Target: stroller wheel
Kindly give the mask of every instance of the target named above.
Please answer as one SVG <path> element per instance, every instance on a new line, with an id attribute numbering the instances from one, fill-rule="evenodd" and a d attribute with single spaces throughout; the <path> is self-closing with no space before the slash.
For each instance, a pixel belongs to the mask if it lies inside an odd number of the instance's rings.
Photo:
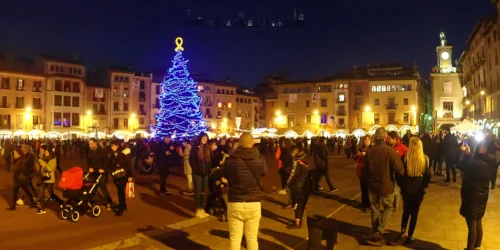
<path id="1" fill-rule="evenodd" d="M 215 213 L 215 210 L 213 208 L 209 208 L 208 212 L 212 217 Z"/>
<path id="2" fill-rule="evenodd" d="M 71 214 L 70 216 L 70 220 L 73 222 L 77 222 L 80 218 L 80 213 L 78 211 L 74 210 Z"/>
<path id="3" fill-rule="evenodd" d="M 67 206 L 63 206 L 65 207 L 62 207 L 59 213 L 60 218 L 64 220 L 68 219 L 69 215 L 70 215 L 70 211 L 68 207 Z"/>
<path id="4" fill-rule="evenodd" d="M 102 211 L 101 207 L 99 205 L 95 205 L 92 207 L 92 211 L 91 211 L 93 216 L 95 217 L 99 217 Z"/>

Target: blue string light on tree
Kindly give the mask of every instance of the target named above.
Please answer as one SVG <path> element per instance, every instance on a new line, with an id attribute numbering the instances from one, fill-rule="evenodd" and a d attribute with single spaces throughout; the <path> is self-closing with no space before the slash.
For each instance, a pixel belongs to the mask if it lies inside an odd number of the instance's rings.
<path id="1" fill-rule="evenodd" d="M 159 113 L 155 115 L 157 123 L 150 128 L 155 138 L 164 138 L 165 136 L 176 137 L 184 137 L 191 138 L 206 130 L 206 124 L 203 118 L 203 114 L 200 110 L 201 99 L 198 95 L 198 84 L 191 78 L 187 68 L 187 61 L 183 56 L 184 47 L 182 47 L 183 39 L 179 37 L 175 40 L 177 46 L 175 50 L 176 53 L 172 62 L 172 66 L 168 71 L 167 78 L 161 84 L 162 92 L 159 97 L 160 105 Z"/>

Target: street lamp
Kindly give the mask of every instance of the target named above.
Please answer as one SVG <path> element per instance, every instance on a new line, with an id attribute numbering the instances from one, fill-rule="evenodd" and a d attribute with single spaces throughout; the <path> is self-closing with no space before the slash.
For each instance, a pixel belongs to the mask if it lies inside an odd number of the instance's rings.
<path id="1" fill-rule="evenodd" d="M 26 106 L 26 111 L 27 113 L 31 113 L 32 109 L 29 105 L 27 108 Z"/>
<path id="2" fill-rule="evenodd" d="M 371 111 L 371 107 L 370 106 L 366 106 L 365 109 L 366 113 L 367 112 Z"/>
<path id="3" fill-rule="evenodd" d="M 481 90 L 480 93 L 480 95 L 485 95 L 485 91 L 483 90 Z"/>
<path id="4" fill-rule="evenodd" d="M 88 110 L 87 113 L 88 116 L 91 116 L 92 115 L 92 111 L 90 110 Z"/>
<path id="5" fill-rule="evenodd" d="M 319 114 L 318 110 L 314 110 L 314 115 L 318 115 Z"/>
<path id="6" fill-rule="evenodd" d="M 470 104 L 470 101 L 468 100 L 466 100 L 465 104 L 468 105 Z"/>
<path id="7" fill-rule="evenodd" d="M 281 111 L 279 110 L 277 110 L 276 113 L 277 116 L 280 116 L 281 115 Z"/>
<path id="8" fill-rule="evenodd" d="M 411 108 L 411 109 L 414 113 L 416 110 L 416 106 L 414 104 Z"/>

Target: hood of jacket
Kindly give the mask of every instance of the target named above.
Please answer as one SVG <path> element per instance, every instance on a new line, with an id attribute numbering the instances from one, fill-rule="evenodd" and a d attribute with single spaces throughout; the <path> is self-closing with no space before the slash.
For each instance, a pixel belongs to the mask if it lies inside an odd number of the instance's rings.
<path id="1" fill-rule="evenodd" d="M 243 148 L 239 147 L 232 153 L 231 157 L 242 158 L 240 159 L 247 160 L 251 160 L 256 159 L 260 157 L 260 154 L 257 148 Z"/>
<path id="2" fill-rule="evenodd" d="M 129 155 L 131 153 L 131 149 L 130 148 L 126 148 L 121 152 L 125 155 Z"/>

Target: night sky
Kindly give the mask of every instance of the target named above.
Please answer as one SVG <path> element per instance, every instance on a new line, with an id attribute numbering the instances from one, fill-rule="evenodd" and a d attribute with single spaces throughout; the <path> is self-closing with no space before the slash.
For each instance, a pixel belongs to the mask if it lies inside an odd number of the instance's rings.
<path id="1" fill-rule="evenodd" d="M 184 37 L 185 57 L 190 59 L 189 70 L 213 80 L 223 80 L 228 77 L 234 82 L 251 88 L 267 74 L 275 74 L 281 70 L 289 71 L 292 80 L 309 79 L 331 75 L 342 70 L 351 69 L 353 65 L 363 66 L 376 63 L 402 62 L 410 67 L 415 60 L 425 78 L 436 63 L 435 46 L 439 45 L 439 33 L 441 28 L 447 32 L 449 42 L 455 45 L 453 59 L 458 59 L 474 26 L 479 19 L 496 12 L 489 0 L 385 0 L 381 1 L 365 0 L 269 0 L 238 1 L 232 0 L 209 1 L 205 0 L 185 0 L 176 2 L 169 0 L 103 0 L 69 1 L 65 0 L 37 1 L 3 1 L 0 17 L 0 52 L 11 52 L 27 56 L 40 52 L 71 56 L 78 53 L 88 66 L 98 66 L 110 64 L 131 65 L 138 71 L 147 71 L 160 68 L 168 68 L 174 53 L 174 39 L 178 36 Z M 272 19 L 292 20 L 294 6 L 305 14 L 308 25 L 308 29 L 287 31 L 215 29 L 189 29 L 182 27 L 189 8 L 193 15 L 211 19 L 218 15 L 224 18 L 235 18 L 241 9 L 249 18 L 256 12 L 270 13 Z"/>

